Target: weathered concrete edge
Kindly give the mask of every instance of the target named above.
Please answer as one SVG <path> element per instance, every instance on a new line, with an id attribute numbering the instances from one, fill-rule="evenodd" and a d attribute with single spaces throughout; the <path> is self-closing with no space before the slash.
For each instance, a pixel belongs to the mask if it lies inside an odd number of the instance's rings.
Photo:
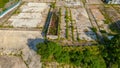
<path id="1" fill-rule="evenodd" d="M 0 15 L 0 18 L 4 17 L 5 15 L 17 7 L 21 4 L 21 0 L 19 0 L 19 2 L 11 8 L 6 10 L 7 11 L 2 12 L 4 13 Z"/>

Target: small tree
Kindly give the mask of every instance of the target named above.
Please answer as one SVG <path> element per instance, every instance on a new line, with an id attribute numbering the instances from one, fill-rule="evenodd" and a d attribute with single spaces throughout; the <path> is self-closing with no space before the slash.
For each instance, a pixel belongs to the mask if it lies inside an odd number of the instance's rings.
<path id="1" fill-rule="evenodd" d="M 54 55 L 56 55 L 56 56 L 60 54 L 61 52 L 61 48 L 62 50 L 61 46 L 57 43 L 50 41 L 45 41 L 44 43 L 40 43 L 37 45 L 38 51 L 37 49 L 37 53 L 41 55 L 43 61 L 46 61 L 50 58 L 54 58 Z"/>

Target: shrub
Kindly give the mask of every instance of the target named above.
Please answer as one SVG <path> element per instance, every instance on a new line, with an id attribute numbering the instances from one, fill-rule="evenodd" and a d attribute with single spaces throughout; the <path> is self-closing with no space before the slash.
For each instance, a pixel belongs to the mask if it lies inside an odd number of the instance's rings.
<path id="1" fill-rule="evenodd" d="M 38 50 L 38 52 L 37 50 L 38 54 L 40 54 L 42 58 L 42 61 L 45 62 L 52 61 L 50 62 L 55 61 L 57 61 L 59 63 L 69 64 L 77 66 L 80 66 L 84 68 L 84 67 L 89 68 L 87 67 L 92 68 L 104 68 L 106 67 L 105 62 L 100 54 L 100 52 L 98 46 L 93 46 L 77 47 L 70 47 L 72 48 L 66 47 L 68 48 L 60 46 L 59 44 L 51 41 L 46 41 L 46 42 L 38 44 L 37 46 Z"/>
<path id="2" fill-rule="evenodd" d="M 60 54 L 58 53 L 61 53 L 61 49 L 62 49 L 60 45 L 54 42 L 48 41 L 43 42 L 45 43 L 39 43 L 37 46 L 38 50 L 37 51 L 38 54 L 40 54 L 43 61 L 47 61 L 47 59 L 51 58 L 55 58 L 54 57 L 55 54 L 56 56 Z"/>
<path id="3" fill-rule="evenodd" d="M 95 32 L 98 30 L 94 27 L 90 29 L 94 32 Z"/>

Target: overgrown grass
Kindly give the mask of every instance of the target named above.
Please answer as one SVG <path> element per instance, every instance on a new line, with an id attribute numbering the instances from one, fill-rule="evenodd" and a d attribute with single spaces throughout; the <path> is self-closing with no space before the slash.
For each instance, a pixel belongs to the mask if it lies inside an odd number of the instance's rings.
<path id="1" fill-rule="evenodd" d="M 0 0 L 0 8 L 2 8 L 6 5 L 5 4 L 9 2 L 9 0 Z"/>
<path id="2" fill-rule="evenodd" d="M 58 41 L 60 39 L 60 35 L 61 25 L 60 26 L 61 22 L 62 10 L 63 9 L 59 8 L 59 15 L 58 26 Z"/>
<path id="3" fill-rule="evenodd" d="M 70 11 L 70 15 L 71 27 L 72 37 L 73 42 L 74 40 L 74 26 L 72 16 L 71 9 Z"/>
<path id="4" fill-rule="evenodd" d="M 69 37 L 69 20 L 70 22 L 69 17 L 69 13 L 67 7 L 66 10 L 65 16 L 66 28 L 66 36 L 67 40 Z"/>

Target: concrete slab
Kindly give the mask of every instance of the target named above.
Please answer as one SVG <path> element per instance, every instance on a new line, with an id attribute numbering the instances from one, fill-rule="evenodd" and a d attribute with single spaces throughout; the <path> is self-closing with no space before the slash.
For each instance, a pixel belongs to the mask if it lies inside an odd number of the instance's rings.
<path id="1" fill-rule="evenodd" d="M 0 56 L 0 68 L 27 68 L 27 67 L 24 62 L 20 57 L 12 56 Z"/>
<path id="2" fill-rule="evenodd" d="M 28 43 L 33 44 L 33 43 L 35 44 L 34 45 L 38 43 L 39 42 L 44 41 L 42 40 L 43 38 L 40 31 L 16 31 L 10 30 L 12 31 L 8 30 L 0 30 L 0 34 L 1 38 L 0 36 L 0 41 L 1 45 L 0 43 L 0 48 L 6 48 L 11 49 L 9 48 L 17 49 L 21 49 L 29 45 L 26 44 L 30 44 Z M 30 42 L 30 40 L 35 40 L 36 39 L 40 39 L 36 41 L 38 42 L 35 43 L 34 43 L 35 42 L 31 43 L 33 41 Z"/>
<path id="3" fill-rule="evenodd" d="M 16 15 L 14 15 L 7 21 L 12 23 L 10 25 L 14 27 L 30 27 L 28 28 L 33 27 L 42 27 L 43 26 L 43 23 L 45 23 L 46 17 L 47 16 L 46 13 L 48 12 L 48 8 L 49 8 L 47 4 L 45 3 L 36 3 L 28 2 L 30 3 L 26 3 L 21 6 L 19 10 L 20 10 L 20 13 Z M 41 24 L 42 26 L 40 26 Z"/>

